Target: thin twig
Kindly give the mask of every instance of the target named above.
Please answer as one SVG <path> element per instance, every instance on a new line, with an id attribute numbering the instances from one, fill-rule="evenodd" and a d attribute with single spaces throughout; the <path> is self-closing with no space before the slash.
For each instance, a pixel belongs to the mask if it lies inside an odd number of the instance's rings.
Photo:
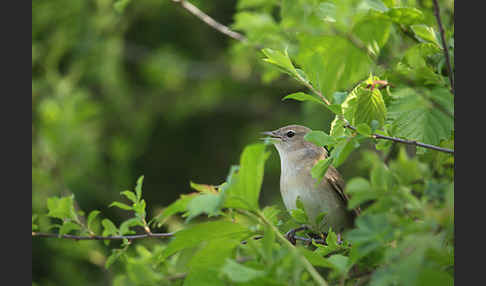
<path id="1" fill-rule="evenodd" d="M 399 143 L 418 146 L 421 147 L 435 150 L 452 154 L 454 154 L 454 150 L 437 146 L 429 144 L 423 143 L 413 140 L 404 139 L 395 137 L 387 136 L 379 134 L 372 134 L 371 136 L 376 139 L 381 139 L 393 141 Z M 343 126 L 351 129 L 356 132 L 356 128 L 348 123 Z"/>
<path id="2" fill-rule="evenodd" d="M 455 88 L 453 74 L 452 68 L 450 60 L 448 46 L 445 39 L 445 35 L 443 27 L 440 16 L 440 12 L 439 7 L 438 0 L 433 0 L 434 6 L 434 12 L 438 25 L 442 43 L 444 54 L 446 60 L 448 72 L 451 87 L 451 91 L 455 96 Z"/>
<path id="3" fill-rule="evenodd" d="M 178 3 L 184 8 L 197 17 L 203 21 L 211 27 L 224 34 L 232 38 L 242 42 L 247 42 L 247 38 L 241 34 L 232 30 L 226 26 L 218 22 L 203 12 L 198 8 L 189 2 L 185 0 L 173 0 L 173 2 Z"/>
<path id="4" fill-rule="evenodd" d="M 133 235 L 119 236 L 99 236 L 95 235 L 91 236 L 82 236 L 66 234 L 59 236 L 59 234 L 51 233 L 32 232 L 32 236 L 43 237 L 61 238 L 65 239 L 80 240 L 119 240 L 126 239 L 130 240 L 146 238 L 162 238 L 173 237 L 175 233 L 150 233 Z"/>

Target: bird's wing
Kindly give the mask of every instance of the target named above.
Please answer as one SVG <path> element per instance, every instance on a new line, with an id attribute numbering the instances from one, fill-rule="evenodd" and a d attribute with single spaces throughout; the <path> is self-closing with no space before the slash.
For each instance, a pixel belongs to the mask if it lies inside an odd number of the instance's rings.
<path id="1" fill-rule="evenodd" d="M 344 189 L 344 181 L 342 177 L 336 168 L 331 165 L 328 169 L 326 173 L 325 178 L 333 188 L 338 194 L 345 204 L 347 205 L 350 198 L 349 197 L 345 192 Z M 360 209 L 359 207 L 352 210 L 353 217 L 357 217 L 360 213 Z"/>

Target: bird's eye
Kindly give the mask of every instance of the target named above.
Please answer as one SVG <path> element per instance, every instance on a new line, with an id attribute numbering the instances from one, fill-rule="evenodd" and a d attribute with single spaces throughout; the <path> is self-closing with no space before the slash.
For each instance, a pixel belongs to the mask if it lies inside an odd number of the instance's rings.
<path id="1" fill-rule="evenodd" d="M 295 132 L 291 130 L 286 133 L 287 137 L 289 137 L 289 138 L 294 136 L 295 134 Z"/>

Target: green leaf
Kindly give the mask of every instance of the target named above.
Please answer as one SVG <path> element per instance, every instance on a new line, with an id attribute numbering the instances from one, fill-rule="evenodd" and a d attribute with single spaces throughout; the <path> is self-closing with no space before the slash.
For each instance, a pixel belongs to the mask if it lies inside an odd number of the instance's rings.
<path id="1" fill-rule="evenodd" d="M 434 44 L 441 48 L 443 48 L 442 47 L 439 41 L 433 28 L 423 24 L 419 24 L 415 25 L 412 25 L 411 27 L 416 36 L 422 41 L 425 42 L 429 42 Z"/>
<path id="2" fill-rule="evenodd" d="M 334 265 L 332 264 L 326 259 L 316 251 L 311 251 L 305 248 L 299 247 L 298 246 L 298 250 L 312 265 L 322 267 L 329 268 L 333 268 Z"/>
<path id="3" fill-rule="evenodd" d="M 327 105 L 320 99 L 314 96 L 302 92 L 298 92 L 286 96 L 281 100 L 293 99 L 299 101 L 309 101 L 317 103 L 323 105 L 327 107 Z"/>
<path id="4" fill-rule="evenodd" d="M 350 265 L 350 262 L 349 257 L 338 254 L 335 254 L 327 259 L 333 266 L 333 268 L 337 270 L 340 275 L 346 274 L 349 269 Z"/>
<path id="5" fill-rule="evenodd" d="M 249 210 L 254 210 L 258 209 L 258 200 L 263 178 L 264 164 L 270 153 L 265 150 L 266 145 L 259 143 L 248 146 L 243 150 L 240 161 L 240 168 L 238 173 L 234 174 L 232 179 L 234 182 L 228 185 L 228 188 L 225 192 L 226 200 L 224 206 L 232 208 L 241 208 Z"/>
<path id="6" fill-rule="evenodd" d="M 453 118 L 443 111 L 453 112 L 453 97 L 446 88 L 436 88 L 432 90 L 424 89 L 414 90 L 410 88 L 404 88 L 394 93 L 395 98 L 390 105 L 388 117 L 392 124 L 389 131 L 391 136 L 405 138 L 411 140 L 416 140 L 425 143 L 435 145 L 439 144 L 441 140 L 448 139 L 451 137 L 453 129 Z M 422 148 L 418 148 L 417 153 L 423 153 Z"/>
<path id="7" fill-rule="evenodd" d="M 121 194 L 128 198 L 128 199 L 134 203 L 138 202 L 136 194 L 128 190 L 124 190 L 126 191 L 121 192 Z"/>
<path id="8" fill-rule="evenodd" d="M 93 230 L 93 223 L 95 219 L 100 213 L 100 211 L 98 210 L 92 210 L 88 216 L 87 221 L 87 226 L 89 230 Z"/>
<path id="9" fill-rule="evenodd" d="M 140 201 L 142 196 L 142 187 L 144 178 L 143 174 L 142 177 L 141 175 L 137 181 L 136 185 L 135 190 L 137 197 L 137 201 Z"/>
<path id="10" fill-rule="evenodd" d="M 59 236 L 61 236 L 70 232 L 74 230 L 81 230 L 81 226 L 78 224 L 71 221 L 65 221 L 61 227 L 60 226 L 59 232 Z"/>
<path id="11" fill-rule="evenodd" d="M 291 75 L 295 75 L 298 73 L 297 72 L 288 55 L 287 50 L 286 49 L 283 53 L 279 51 L 270 49 L 266 48 L 261 50 L 264 53 L 266 57 L 264 61 L 275 65 L 282 68 L 285 71 Z"/>
<path id="12" fill-rule="evenodd" d="M 245 282 L 249 282 L 257 278 L 265 275 L 265 272 L 260 270 L 256 270 L 252 268 L 242 265 L 231 259 L 227 259 L 225 264 L 221 271 L 226 276 L 233 282 L 240 283 Z"/>
<path id="13" fill-rule="evenodd" d="M 131 230 L 130 231 L 130 227 L 138 226 L 142 226 L 143 227 L 144 225 L 140 219 L 138 218 L 133 218 L 126 220 L 120 224 L 119 233 L 122 235 L 133 234 L 136 232 Z"/>
<path id="14" fill-rule="evenodd" d="M 68 219 L 77 220 L 77 218 L 74 207 L 74 195 L 61 198 L 57 197 L 51 197 L 47 199 L 48 214 L 46 215 L 55 218 L 64 219 Z"/>
<path id="15" fill-rule="evenodd" d="M 207 216 L 213 216 L 217 215 L 220 211 L 223 203 L 224 198 L 222 194 L 202 194 L 197 196 L 188 203 L 187 208 L 187 212 L 188 216 L 186 221 L 189 221 L 195 217 L 204 213 L 209 215 Z"/>
<path id="16" fill-rule="evenodd" d="M 311 36 L 302 34 L 299 38 L 300 50 L 296 59 L 299 64 L 307 74 L 314 87 L 321 91 L 324 96 L 330 99 L 334 92 L 338 90 L 346 90 L 353 84 L 362 79 L 370 70 L 371 61 L 368 57 L 366 53 L 355 46 L 347 39 L 337 36 Z"/>
<path id="17" fill-rule="evenodd" d="M 334 158 L 330 157 L 323 160 L 318 161 L 312 168 L 311 170 L 311 174 L 312 178 L 316 179 L 318 183 L 320 183 L 325 175 L 328 169 L 332 162 L 333 162 Z"/>
<path id="18" fill-rule="evenodd" d="M 326 212 L 322 212 L 316 217 L 315 221 L 315 225 L 319 226 L 321 224 L 325 217 L 328 213 Z"/>
<path id="19" fill-rule="evenodd" d="M 278 207 L 274 206 L 267 206 L 262 210 L 263 214 L 266 219 L 274 224 L 277 224 L 278 218 L 278 214 L 280 213 L 280 209 Z"/>
<path id="20" fill-rule="evenodd" d="M 304 139 L 318 146 L 333 146 L 337 141 L 335 138 L 327 134 L 323 131 L 314 131 L 314 130 L 304 135 Z"/>
<path id="21" fill-rule="evenodd" d="M 376 120 L 379 124 L 380 127 L 384 125 L 387 110 L 386 109 L 384 101 L 380 91 L 378 88 L 374 88 L 373 91 L 367 90 L 361 87 L 357 94 L 357 98 L 354 115 L 352 119 L 353 124 L 357 125 L 361 123 L 365 123 L 370 125 L 373 120 Z"/>
<path id="22" fill-rule="evenodd" d="M 356 146 L 356 139 L 353 137 L 348 137 L 348 138 L 341 140 L 336 146 L 331 155 L 331 158 L 335 158 L 333 160 L 333 164 L 335 167 L 339 167 L 347 158 L 355 148 Z"/>
<path id="23" fill-rule="evenodd" d="M 161 255 L 162 260 L 175 253 L 183 249 L 196 246 L 203 241 L 209 241 L 215 239 L 224 239 L 222 238 L 230 239 L 243 240 L 253 234 L 247 227 L 227 221 L 212 221 L 214 222 L 201 223 L 179 231 L 175 235 L 175 237 L 164 250 Z"/>
<path id="24" fill-rule="evenodd" d="M 367 137 L 371 136 L 372 132 L 372 131 L 369 125 L 365 123 L 361 123 L 356 126 L 357 132 L 364 136 L 368 136 Z M 375 119 L 374 122 L 377 122 Z"/>
<path id="25" fill-rule="evenodd" d="M 116 226 L 108 219 L 103 219 L 102 221 L 102 225 L 104 229 L 102 235 L 105 236 L 112 236 L 120 234 Z"/>
<path id="26" fill-rule="evenodd" d="M 392 21 L 398 24 L 409 25 L 418 24 L 423 22 L 425 18 L 423 14 L 419 9 L 411 7 L 394 7 L 387 10 L 384 14 Z"/>
<path id="27" fill-rule="evenodd" d="M 155 221 L 159 227 L 166 223 L 167 220 L 174 214 L 186 211 L 188 203 L 197 196 L 197 193 L 191 193 L 193 194 L 182 195 L 174 202 L 165 208 L 158 216 L 153 219 L 154 223 Z"/>
<path id="28" fill-rule="evenodd" d="M 240 244 L 240 241 L 232 239 L 226 239 L 217 239 L 210 241 L 192 257 L 188 264 L 189 272 L 184 281 L 184 286 L 192 286 L 190 285 L 200 286 L 227 285 L 220 277 L 220 271 L 226 261 L 231 255 L 235 247 Z"/>
<path id="29" fill-rule="evenodd" d="M 356 227 L 347 234 L 347 238 L 353 245 L 353 251 L 351 258 L 355 261 L 373 251 L 381 247 L 384 247 L 393 237 L 393 228 L 389 223 L 385 214 L 378 214 L 374 215 L 370 214 L 365 214 L 358 217 L 355 223 Z"/>
<path id="30" fill-rule="evenodd" d="M 308 222 L 308 218 L 304 210 L 302 209 L 292 209 L 291 208 L 290 213 L 293 219 L 295 219 L 296 222 L 300 224 L 304 224 Z"/>
<path id="31" fill-rule="evenodd" d="M 105 263 L 105 268 L 108 269 L 113 263 L 122 258 L 125 256 L 125 249 L 113 249 L 111 254 L 107 259 Z"/>
<path id="32" fill-rule="evenodd" d="M 370 183 L 366 179 L 359 177 L 355 177 L 348 182 L 346 186 L 346 191 L 351 197 L 348 203 L 348 209 L 353 209 L 365 202 L 371 200 L 377 199 L 380 193 L 375 192 L 371 187 Z"/>
<path id="33" fill-rule="evenodd" d="M 371 186 L 372 184 L 373 188 L 377 190 L 390 191 L 392 190 L 393 183 L 393 179 L 392 175 L 387 167 L 383 163 L 381 164 L 376 164 L 371 171 L 370 176 Z"/>
<path id="34" fill-rule="evenodd" d="M 124 210 L 133 210 L 133 207 L 120 202 L 115 202 L 117 201 L 113 202 L 108 206 L 111 207 L 117 207 Z"/>

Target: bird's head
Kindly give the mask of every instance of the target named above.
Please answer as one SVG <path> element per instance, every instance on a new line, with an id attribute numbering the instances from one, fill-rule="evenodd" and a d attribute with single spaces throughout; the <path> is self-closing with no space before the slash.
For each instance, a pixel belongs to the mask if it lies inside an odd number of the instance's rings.
<path id="1" fill-rule="evenodd" d="M 305 140 L 304 136 L 312 130 L 307 127 L 299 125 L 288 125 L 273 131 L 262 132 L 262 134 L 269 136 L 271 138 L 271 142 L 274 144 L 278 151 L 281 158 L 286 157 L 292 153 L 301 151 L 305 151 L 306 155 L 311 155 L 320 156 L 323 148 L 317 146 L 312 143 Z"/>

